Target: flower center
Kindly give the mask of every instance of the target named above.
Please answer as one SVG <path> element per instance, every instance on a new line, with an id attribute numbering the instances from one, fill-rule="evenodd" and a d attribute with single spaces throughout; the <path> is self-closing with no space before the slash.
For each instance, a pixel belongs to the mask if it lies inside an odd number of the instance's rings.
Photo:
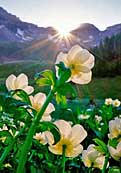
<path id="1" fill-rule="evenodd" d="M 72 64 L 69 66 L 71 70 L 74 70 L 75 69 L 75 65 L 73 64 Z"/>

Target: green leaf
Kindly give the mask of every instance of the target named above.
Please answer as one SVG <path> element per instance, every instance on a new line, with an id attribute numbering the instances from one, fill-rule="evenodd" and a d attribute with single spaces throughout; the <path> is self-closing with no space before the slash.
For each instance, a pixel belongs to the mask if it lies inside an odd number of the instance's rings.
<path id="1" fill-rule="evenodd" d="M 37 172 L 36 168 L 32 165 L 30 167 L 31 173 L 36 173 Z"/>
<path id="2" fill-rule="evenodd" d="M 9 131 L 7 130 L 2 130 L 4 131 L 0 131 L 0 138 L 5 137 L 6 137 L 5 142 L 6 145 L 11 143 L 13 139 L 13 137 Z"/>
<path id="3" fill-rule="evenodd" d="M 51 122 L 43 121 L 44 122 L 40 122 L 39 130 L 40 129 L 42 131 L 50 131 L 54 136 L 55 143 L 57 143 L 60 139 L 60 134 L 59 130 L 56 125 Z"/>
<path id="4" fill-rule="evenodd" d="M 120 167 L 114 166 L 110 168 L 109 169 L 108 173 L 120 173 Z"/>
<path id="5" fill-rule="evenodd" d="M 60 94 L 61 93 L 56 93 L 56 98 L 57 104 L 60 104 L 64 107 L 66 107 L 67 103 L 66 97 L 65 96 Z"/>
<path id="6" fill-rule="evenodd" d="M 54 71 L 49 70 L 45 70 L 41 72 L 36 74 L 35 77 L 36 83 L 40 86 L 45 86 L 50 85 L 54 86 L 55 84 L 56 78 L 54 73 L 52 72 Z"/>
<path id="7" fill-rule="evenodd" d="M 56 86 L 57 84 L 57 88 L 58 87 L 65 83 L 70 77 L 71 75 L 71 70 L 69 68 L 65 67 L 64 63 L 62 62 L 61 62 L 58 64 L 55 65 L 59 68 L 58 71 L 58 78 Z"/>
<path id="8" fill-rule="evenodd" d="M 97 150 L 104 154 L 107 154 L 108 148 L 107 150 L 107 145 L 101 140 L 97 138 L 93 139 L 93 140 L 98 146 L 95 147 Z"/>
<path id="9" fill-rule="evenodd" d="M 14 91 L 12 91 L 12 95 L 16 95 L 15 94 L 21 98 L 22 100 L 23 101 L 31 105 L 31 102 L 28 95 L 24 90 L 18 89 Z"/>
<path id="10" fill-rule="evenodd" d="M 57 92 L 58 92 L 62 95 L 66 96 L 69 95 L 73 98 L 75 98 L 77 95 L 75 88 L 69 83 L 66 83 L 61 86 L 62 87 L 57 88 Z"/>
<path id="11" fill-rule="evenodd" d="M 114 138 L 115 139 L 111 139 L 108 141 L 109 145 L 115 148 L 116 148 L 117 144 L 118 144 L 118 140 Z"/>
<path id="12" fill-rule="evenodd" d="M 52 84 L 51 81 L 45 78 L 41 78 L 37 80 L 36 83 L 40 86 L 48 86 Z"/>

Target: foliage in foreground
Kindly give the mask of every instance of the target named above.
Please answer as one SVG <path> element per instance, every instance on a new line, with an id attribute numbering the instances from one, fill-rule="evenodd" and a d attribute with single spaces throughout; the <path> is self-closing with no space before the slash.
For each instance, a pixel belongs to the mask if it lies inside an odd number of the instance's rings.
<path id="1" fill-rule="evenodd" d="M 50 91 L 47 96 L 43 93 L 36 93 L 34 96 L 30 94 L 33 92 L 33 87 L 28 85 L 28 77 L 24 74 L 20 74 L 19 76 L 11 75 L 6 79 L 6 89 L 2 90 L 0 94 L 0 114 L 1 118 L 0 127 L 0 150 L 1 154 L 0 161 L 0 168 L 1 172 L 12 172 L 23 173 L 27 172 L 34 173 L 40 172 L 45 173 L 45 172 L 52 173 L 91 172 L 120 172 L 121 146 L 121 116 L 120 101 L 117 99 L 113 100 L 110 98 L 105 100 L 105 103 L 100 107 L 91 100 L 87 107 L 81 109 L 81 104 L 74 104 L 73 106 L 69 106 L 68 96 L 75 99 L 77 97 L 75 89 L 69 81 L 79 84 L 85 84 L 90 82 L 91 78 L 91 70 L 94 65 L 94 58 L 88 51 L 84 50 L 78 46 L 74 46 L 67 54 L 60 53 L 57 58 L 56 65 L 56 75 L 50 70 L 43 71 L 35 75 L 35 81 L 40 86 L 50 86 Z"/>

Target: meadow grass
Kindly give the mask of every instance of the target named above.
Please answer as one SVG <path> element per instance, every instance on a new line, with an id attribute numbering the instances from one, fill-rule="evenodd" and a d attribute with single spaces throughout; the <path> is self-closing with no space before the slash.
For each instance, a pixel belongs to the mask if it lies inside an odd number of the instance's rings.
<path id="1" fill-rule="evenodd" d="M 89 84 L 85 85 L 75 85 L 76 89 L 77 89 L 78 97 L 82 99 L 103 99 L 111 97 L 112 99 L 119 98 L 121 101 L 121 76 L 117 76 L 112 78 L 105 77 L 107 78 L 96 78 L 92 77 L 92 81 Z M 13 73 L 13 74 L 17 75 L 21 73 L 24 73 L 28 75 L 29 77 L 29 83 L 30 83 L 34 85 L 34 76 L 36 73 L 41 71 L 45 69 L 50 69 L 52 66 L 48 64 L 44 64 L 46 63 L 41 61 L 37 61 L 31 60 L 33 61 L 22 61 L 9 63 L 1 64 L 0 67 L 0 84 L 3 84 L 8 76 Z M 37 87 L 36 92 L 40 90 L 43 91 L 48 89 L 45 88 L 41 88 Z"/>

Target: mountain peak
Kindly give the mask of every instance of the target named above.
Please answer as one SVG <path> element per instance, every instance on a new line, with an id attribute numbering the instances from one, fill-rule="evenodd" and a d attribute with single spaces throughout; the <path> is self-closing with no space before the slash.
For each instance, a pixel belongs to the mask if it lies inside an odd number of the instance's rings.
<path id="1" fill-rule="evenodd" d="M 8 12 L 4 9 L 5 8 L 0 7 L 0 13 L 3 13 L 1 12 L 6 13 Z"/>
<path id="2" fill-rule="evenodd" d="M 3 24 L 7 22 L 8 23 L 14 21 L 19 21 L 20 19 L 14 15 L 10 13 L 7 12 L 4 8 L 0 7 L 0 25 L 2 23 Z"/>

